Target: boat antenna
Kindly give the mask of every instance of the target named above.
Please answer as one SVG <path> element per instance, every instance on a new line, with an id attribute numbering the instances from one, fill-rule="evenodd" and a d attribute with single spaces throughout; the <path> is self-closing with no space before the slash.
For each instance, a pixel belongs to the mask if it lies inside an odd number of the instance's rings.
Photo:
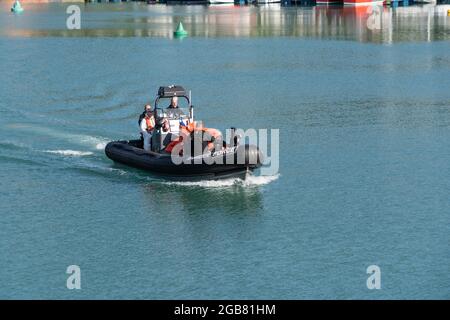
<path id="1" fill-rule="evenodd" d="M 190 107 L 190 121 L 192 122 L 194 121 L 193 116 L 194 118 L 193 111 L 193 107 L 192 102 L 191 91 L 190 89 L 188 95 Z"/>

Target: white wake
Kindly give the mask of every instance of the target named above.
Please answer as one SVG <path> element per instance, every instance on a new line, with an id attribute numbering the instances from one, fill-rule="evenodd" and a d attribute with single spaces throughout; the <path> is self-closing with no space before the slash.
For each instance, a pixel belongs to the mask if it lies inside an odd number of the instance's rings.
<path id="1" fill-rule="evenodd" d="M 277 175 L 267 176 L 256 176 L 250 175 L 245 179 L 236 178 L 232 178 L 220 180 L 211 180 L 189 181 L 172 181 L 164 182 L 164 184 L 170 185 L 174 185 L 192 187 L 217 188 L 229 187 L 236 186 L 243 186 L 245 187 L 266 185 L 278 179 L 280 175 L 278 173 Z"/>
<path id="2" fill-rule="evenodd" d="M 58 139 L 66 141 L 77 145 L 86 147 L 97 150 L 103 150 L 108 142 L 108 139 L 104 137 L 86 135 L 84 134 L 75 134 L 61 131 L 50 128 L 38 126 L 27 124 L 9 124 L 8 127 L 10 128 L 33 132 L 33 134 L 39 134 L 49 136 Z"/>
<path id="3" fill-rule="evenodd" d="M 46 150 L 43 152 L 54 154 L 65 156 L 71 156 L 75 157 L 88 156 L 93 154 L 93 152 L 86 151 L 68 150 Z"/>

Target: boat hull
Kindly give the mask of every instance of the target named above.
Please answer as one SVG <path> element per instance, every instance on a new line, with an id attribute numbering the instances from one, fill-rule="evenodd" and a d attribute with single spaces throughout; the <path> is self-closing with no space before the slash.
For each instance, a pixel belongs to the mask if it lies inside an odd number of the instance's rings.
<path id="1" fill-rule="evenodd" d="M 226 153 L 218 153 L 210 155 L 201 155 L 177 165 L 173 162 L 170 154 L 164 154 L 146 151 L 139 146 L 143 143 L 139 140 L 134 140 L 130 141 L 116 141 L 108 143 L 105 149 L 105 153 L 107 157 L 116 162 L 172 179 L 188 180 L 209 179 L 218 180 L 233 177 L 243 177 L 248 173 L 261 166 L 263 155 L 256 146 L 250 145 L 243 145 L 233 149 Z M 238 157 L 244 161 L 238 162 Z"/>

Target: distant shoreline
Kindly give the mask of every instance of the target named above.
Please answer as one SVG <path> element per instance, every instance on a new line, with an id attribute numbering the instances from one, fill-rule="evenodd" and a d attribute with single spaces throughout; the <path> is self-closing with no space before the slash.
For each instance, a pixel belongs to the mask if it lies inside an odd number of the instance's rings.
<path id="1" fill-rule="evenodd" d="M 25 4 L 36 4 L 43 3 L 41 4 L 54 3 L 76 3 L 95 2 L 99 2 L 96 0 L 19 0 L 20 3 Z M 112 1 L 106 0 L 102 0 L 101 3 L 114 3 L 123 2 L 120 0 Z M 125 2 L 149 2 L 146 0 L 129 0 L 127 1 L 122 1 Z M 9 2 L 13 3 L 15 1 L 13 0 L 1 0 L 1 2 Z M 151 1 L 154 2 L 165 2 L 165 0 L 163 1 Z"/>
<path id="2" fill-rule="evenodd" d="M 41 4 L 52 3 L 83 3 L 87 1 L 83 0 L 19 0 L 20 3 L 25 4 L 36 4 L 43 3 Z M 13 3 L 15 1 L 13 0 L 8 0 L 6 1 L 1 1 L 4 2 L 9 2 Z"/>
<path id="3" fill-rule="evenodd" d="M 25 4 L 38 4 L 43 3 L 41 4 L 56 3 L 112 3 L 116 3 L 127 2 L 125 3 L 134 2 L 159 3 L 163 4 L 168 2 L 189 3 L 207 3 L 209 0 L 128 0 L 124 1 L 120 0 L 99 0 L 101 1 L 95 0 L 19 0 L 20 3 Z M 10 2 L 12 3 L 16 0 L 0 0 L 0 2 Z"/>

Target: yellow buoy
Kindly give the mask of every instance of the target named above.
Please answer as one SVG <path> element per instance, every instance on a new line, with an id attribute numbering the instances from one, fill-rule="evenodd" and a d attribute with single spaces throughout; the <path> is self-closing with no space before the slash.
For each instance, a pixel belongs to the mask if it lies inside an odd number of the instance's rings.
<path id="1" fill-rule="evenodd" d="M 448 10 L 447 13 L 448 16 L 450 16 L 450 10 Z"/>

